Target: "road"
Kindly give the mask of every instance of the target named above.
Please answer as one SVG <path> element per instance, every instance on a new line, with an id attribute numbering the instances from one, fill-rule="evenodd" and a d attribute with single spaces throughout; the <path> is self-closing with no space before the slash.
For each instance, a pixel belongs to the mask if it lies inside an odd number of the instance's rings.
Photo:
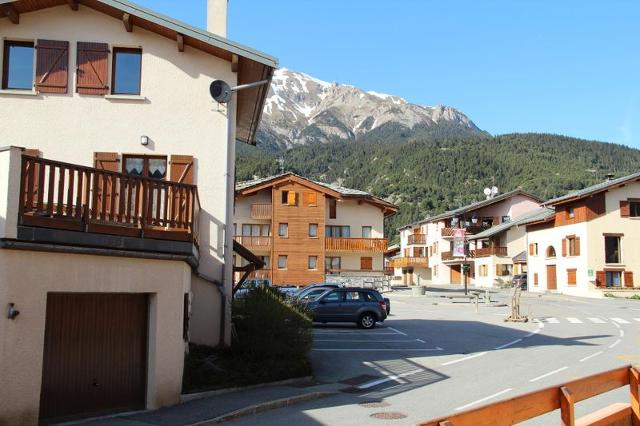
<path id="1" fill-rule="evenodd" d="M 340 392 L 335 396 L 238 420 L 231 424 L 292 425 L 313 425 L 326 424 L 357 425 L 375 421 L 407 425 L 507 398 L 627 364 L 640 364 L 640 302 L 620 299 L 586 299 L 556 295 L 523 295 L 521 311 L 533 319 L 526 323 L 504 323 L 509 308 L 480 304 L 478 314 L 473 304 L 457 303 L 438 297 L 412 297 L 405 291 L 390 293 L 392 316 L 373 331 L 360 330 L 349 324 L 315 326 L 312 359 L 317 380 L 324 383 L 336 383 Z M 628 401 L 628 390 L 621 389 L 576 405 L 576 415 L 580 416 L 610 403 Z M 553 413 L 525 424 L 534 425 L 559 424 L 559 413 Z M 509 296 L 504 292 L 497 298 L 506 301 Z"/>

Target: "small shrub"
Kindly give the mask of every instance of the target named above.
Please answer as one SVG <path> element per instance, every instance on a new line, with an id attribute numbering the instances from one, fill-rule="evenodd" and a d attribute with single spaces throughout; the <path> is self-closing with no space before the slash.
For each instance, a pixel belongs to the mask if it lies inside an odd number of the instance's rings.
<path id="1" fill-rule="evenodd" d="M 631 299 L 636 300 L 640 300 L 640 294 L 635 294 L 630 297 L 628 298 Z"/>

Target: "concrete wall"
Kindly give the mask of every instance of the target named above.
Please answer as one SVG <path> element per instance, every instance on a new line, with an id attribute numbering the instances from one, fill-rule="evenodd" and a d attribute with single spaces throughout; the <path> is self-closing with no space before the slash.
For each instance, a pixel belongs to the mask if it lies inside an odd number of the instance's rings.
<path id="1" fill-rule="evenodd" d="M 11 147 L 0 151 L 0 239 L 4 238 L 13 239 L 17 237 L 17 223 L 19 207 L 18 208 L 19 197 L 21 168 L 21 148 Z"/>
<path id="2" fill-rule="evenodd" d="M 372 257 L 372 270 L 380 272 L 385 268 L 383 262 L 385 256 L 381 253 L 351 253 L 337 252 L 328 254 L 328 256 L 339 257 L 341 258 L 341 268 L 348 270 L 360 270 L 361 262 L 361 257 Z M 361 274 L 366 274 L 368 271 L 362 271 Z"/>
<path id="3" fill-rule="evenodd" d="M 259 192 L 255 195 L 238 197 L 236 198 L 234 214 L 234 223 L 236 226 L 236 235 L 242 235 L 242 224 L 271 224 L 271 219 L 251 219 L 251 208 L 253 204 L 272 204 L 272 199 L 271 188 Z"/>
<path id="4" fill-rule="evenodd" d="M 178 403 L 181 390 L 184 353 L 184 344 L 182 331 L 183 317 L 183 294 L 190 291 L 190 269 L 183 261 L 166 261 L 70 254 L 7 250 L 0 250 L 0 305 L 3 309 L 12 302 L 21 313 L 15 320 L 9 320 L 3 315 L 0 321 L 0 375 L 2 382 L 0 389 L 0 424 L 37 424 L 42 371 L 47 292 L 117 293 L 146 293 L 150 295 L 147 400 L 147 408 L 155 408 Z"/>

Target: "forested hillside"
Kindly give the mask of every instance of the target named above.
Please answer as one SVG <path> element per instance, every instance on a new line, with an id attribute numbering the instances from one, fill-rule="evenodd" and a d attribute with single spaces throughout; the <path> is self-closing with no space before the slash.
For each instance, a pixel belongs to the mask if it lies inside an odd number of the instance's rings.
<path id="1" fill-rule="evenodd" d="M 617 177 L 640 171 L 640 151 L 619 145 L 546 134 L 510 134 L 493 137 L 457 138 L 434 138 L 408 139 L 396 133 L 392 139 L 377 138 L 353 142 L 336 142 L 298 146 L 286 151 L 274 151 L 242 144 L 238 145 L 237 180 L 244 180 L 278 173 L 282 170 L 278 159 L 283 158 L 284 169 L 308 177 L 370 192 L 400 205 L 399 213 L 386 222 L 387 235 L 393 236 L 397 227 L 439 212 L 481 199 L 483 189 L 494 184 L 503 192 L 520 187 L 544 199 L 550 198 L 603 180 L 608 172 Z"/>

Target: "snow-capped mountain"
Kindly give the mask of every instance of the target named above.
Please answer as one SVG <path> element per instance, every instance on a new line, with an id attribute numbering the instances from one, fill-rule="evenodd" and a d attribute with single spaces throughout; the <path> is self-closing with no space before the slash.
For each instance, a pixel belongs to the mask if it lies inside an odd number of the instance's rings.
<path id="1" fill-rule="evenodd" d="M 259 137 L 260 142 L 286 148 L 299 144 L 337 140 L 355 140 L 390 126 L 408 134 L 445 132 L 449 135 L 453 134 L 466 135 L 484 133 L 462 112 L 447 106 L 422 106 L 409 103 L 401 97 L 362 90 L 353 86 L 322 81 L 305 74 L 282 68 L 275 72 L 265 106 Z"/>

